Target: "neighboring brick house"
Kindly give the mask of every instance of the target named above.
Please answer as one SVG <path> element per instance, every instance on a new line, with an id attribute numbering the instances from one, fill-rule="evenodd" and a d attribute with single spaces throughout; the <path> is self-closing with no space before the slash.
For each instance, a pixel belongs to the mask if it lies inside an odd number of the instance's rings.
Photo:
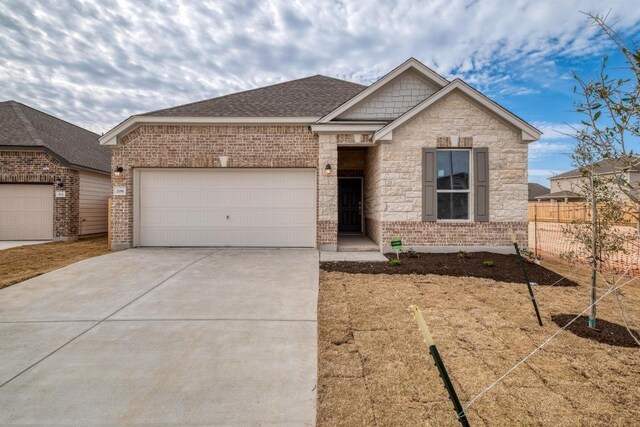
<path id="1" fill-rule="evenodd" d="M 100 138 L 101 143 L 112 148 L 113 185 L 120 195 L 113 198 L 112 247 L 118 249 L 136 246 L 240 246 L 317 247 L 326 250 L 338 250 L 342 234 L 365 234 L 382 250 L 388 250 L 390 238 L 401 237 L 405 246 L 421 250 L 508 250 L 511 244 L 508 231 L 513 230 L 524 243 L 527 238 L 527 177 L 528 143 L 537 140 L 542 133 L 458 79 L 450 82 L 414 59 L 410 59 L 368 87 L 323 76 L 315 76 L 131 117 Z"/>
<path id="2" fill-rule="evenodd" d="M 0 102 L 0 240 L 73 240 L 82 235 L 105 233 L 107 229 L 108 198 L 111 191 L 109 167 L 110 151 L 98 143 L 98 135 L 94 133 L 14 101 Z"/>

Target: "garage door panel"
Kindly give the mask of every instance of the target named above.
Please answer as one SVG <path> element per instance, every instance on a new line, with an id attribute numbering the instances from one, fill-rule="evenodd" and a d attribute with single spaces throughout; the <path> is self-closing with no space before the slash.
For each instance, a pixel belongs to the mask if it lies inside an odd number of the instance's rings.
<path id="1" fill-rule="evenodd" d="M 316 219 L 315 169 L 288 169 L 166 169 L 162 170 L 139 170 L 139 244 L 143 246 L 242 246 L 265 247 L 314 247 Z"/>
<path id="2" fill-rule="evenodd" d="M 53 189 L 51 185 L 18 184 L 1 184 L 0 189 L 0 240 L 48 240 L 53 238 Z"/>

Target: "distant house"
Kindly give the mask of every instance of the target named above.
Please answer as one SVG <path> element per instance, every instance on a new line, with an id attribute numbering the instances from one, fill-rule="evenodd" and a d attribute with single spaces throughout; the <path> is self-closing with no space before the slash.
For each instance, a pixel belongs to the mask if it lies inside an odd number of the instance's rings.
<path id="1" fill-rule="evenodd" d="M 536 201 L 536 198 L 550 193 L 550 189 L 540 184 L 536 183 L 528 183 L 528 200 L 531 201 Z"/>
<path id="2" fill-rule="evenodd" d="M 0 240 L 74 240 L 80 235 L 103 233 L 107 231 L 107 202 L 111 192 L 110 175 L 110 150 L 97 142 L 99 135 L 15 101 L 0 102 Z"/>
<path id="3" fill-rule="evenodd" d="M 577 168 L 550 178 L 550 193 L 536 197 L 537 200 L 567 201 L 580 201 L 585 199 L 581 195 L 586 180 L 579 168 Z M 625 172 L 621 172 L 623 166 L 621 162 L 616 160 L 607 160 L 596 163 L 594 167 L 595 174 L 600 176 L 615 177 L 623 174 L 629 183 L 635 184 L 640 181 L 640 171 L 636 168 Z M 621 201 L 628 200 L 628 197 L 620 191 L 618 192 Z"/>

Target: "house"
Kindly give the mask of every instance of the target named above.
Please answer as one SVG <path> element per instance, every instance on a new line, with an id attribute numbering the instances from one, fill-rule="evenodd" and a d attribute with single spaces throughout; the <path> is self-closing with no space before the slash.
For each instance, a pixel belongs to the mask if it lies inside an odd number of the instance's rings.
<path id="1" fill-rule="evenodd" d="M 550 189 L 540 184 L 536 183 L 528 183 L 528 200 L 531 201 L 536 201 L 537 197 L 546 195 L 550 193 Z"/>
<path id="2" fill-rule="evenodd" d="M 0 102 L 0 240 L 75 240 L 78 236 L 107 232 L 107 201 L 111 191 L 110 176 L 110 151 L 98 143 L 98 135 L 89 131 L 15 101 Z"/>
<path id="3" fill-rule="evenodd" d="M 382 252 L 389 250 L 391 238 L 402 237 L 404 246 L 420 250 L 511 250 L 510 229 L 527 242 L 527 171 L 528 143 L 539 139 L 541 132 L 460 80 L 449 81 L 413 58 L 408 60 L 368 87 L 319 75 L 130 117 L 99 138 L 101 143 L 112 148 L 114 196 L 112 200 L 112 247 L 117 250 L 134 246 L 199 246 L 312 247 L 337 251 L 341 236 L 351 234 L 368 236 Z"/>
<path id="4" fill-rule="evenodd" d="M 575 201 L 585 201 L 583 194 L 587 180 L 579 168 L 577 168 L 554 176 L 550 178 L 550 194 L 544 195 L 537 198 L 539 200 L 564 201 L 564 202 Z M 633 168 L 623 173 L 624 164 L 618 160 L 603 160 L 594 164 L 594 174 L 600 176 L 613 179 L 621 175 L 632 185 L 636 185 L 640 180 L 640 173 L 638 168 Z M 617 186 L 613 185 L 612 187 L 621 201 L 626 201 L 629 199 L 627 195 L 620 191 Z"/>

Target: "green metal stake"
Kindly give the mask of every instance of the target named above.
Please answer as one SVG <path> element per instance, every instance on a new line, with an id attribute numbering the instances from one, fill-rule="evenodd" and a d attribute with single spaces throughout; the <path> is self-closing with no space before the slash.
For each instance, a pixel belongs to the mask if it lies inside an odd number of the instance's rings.
<path id="1" fill-rule="evenodd" d="M 539 311 L 535 297 L 529 280 L 524 258 L 521 255 L 514 231 L 510 230 L 511 237 L 518 257 L 520 261 L 523 273 L 528 290 L 534 309 L 539 325 L 539 326 L 543 326 L 542 320 Z"/>
<path id="2" fill-rule="evenodd" d="M 445 387 L 454 406 L 457 418 L 463 427 L 470 427 L 470 426 L 463 408 L 460 402 L 446 370 L 444 363 L 441 358 L 426 322 L 418 306 L 413 305 L 409 307 L 412 310 L 414 318 L 418 326 L 422 333 L 431 355 L 442 379 Z"/>

